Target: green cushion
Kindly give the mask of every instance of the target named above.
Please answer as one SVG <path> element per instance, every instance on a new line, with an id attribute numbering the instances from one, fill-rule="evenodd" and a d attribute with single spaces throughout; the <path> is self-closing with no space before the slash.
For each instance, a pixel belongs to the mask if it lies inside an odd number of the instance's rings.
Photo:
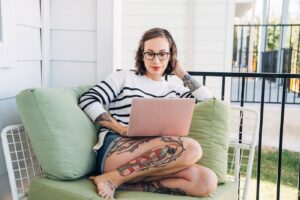
<path id="1" fill-rule="evenodd" d="M 49 88 L 25 90 L 18 94 L 16 98 L 19 111 L 26 129 L 34 151 L 45 175 L 51 179 L 62 180 L 72 180 L 84 176 L 94 170 L 95 166 L 95 157 L 91 147 L 95 144 L 97 137 L 96 128 L 86 115 L 77 105 L 79 96 L 89 88 L 85 87 L 73 88 L 75 89 L 59 88 Z"/>
<path id="2" fill-rule="evenodd" d="M 37 178 L 32 182 L 30 187 L 28 200 L 54 200 L 72 200 L 101 199 L 97 194 L 95 185 L 90 181 L 86 179 L 81 179 L 73 181 L 57 181 L 51 180 L 44 178 Z M 210 197 L 202 198 L 183 196 L 178 196 L 145 192 L 121 191 L 116 191 L 116 199 L 123 200 L 129 200 L 127 199 L 136 200 L 152 200 L 156 199 L 163 200 L 238 200 L 238 195 L 237 188 L 235 183 L 226 183 L 218 186 L 216 192 L 212 195 Z"/>
<path id="3" fill-rule="evenodd" d="M 224 183 L 225 181 L 227 170 L 227 152 L 228 148 L 229 126 L 229 106 L 228 104 L 216 99 L 211 99 L 206 101 L 198 103 L 195 108 L 193 115 L 189 136 L 197 140 L 201 145 L 203 152 L 203 156 L 197 163 L 207 167 L 213 170 L 216 174 L 218 178 L 218 183 Z"/>

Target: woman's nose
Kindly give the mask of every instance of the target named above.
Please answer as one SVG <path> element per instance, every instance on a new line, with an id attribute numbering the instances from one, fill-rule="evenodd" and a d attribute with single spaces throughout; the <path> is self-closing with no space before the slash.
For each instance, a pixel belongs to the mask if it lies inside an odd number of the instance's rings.
<path id="1" fill-rule="evenodd" d="M 158 57 L 158 55 L 155 55 L 152 61 L 155 63 L 159 63 L 160 61 Z"/>

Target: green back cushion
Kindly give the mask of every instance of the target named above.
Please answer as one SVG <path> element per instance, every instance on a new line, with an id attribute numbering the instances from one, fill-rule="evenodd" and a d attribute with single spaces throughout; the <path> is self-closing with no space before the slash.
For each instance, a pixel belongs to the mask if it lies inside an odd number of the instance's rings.
<path id="1" fill-rule="evenodd" d="M 28 134 L 33 149 L 42 168 L 43 172 L 49 178 L 57 180 L 72 180 L 86 175 L 95 169 L 95 157 L 92 151 L 92 147 L 95 143 L 97 139 L 96 128 L 82 110 L 78 106 L 78 98 L 88 88 L 80 87 L 75 89 L 59 88 L 50 88 L 26 90 L 17 95 L 17 103 L 20 114 Z"/>
<path id="2" fill-rule="evenodd" d="M 209 168 L 215 172 L 218 178 L 218 183 L 224 183 L 225 181 L 227 170 L 227 152 L 228 148 L 229 126 L 229 105 L 219 100 L 215 99 L 210 99 L 210 100 L 198 103 L 197 104 L 194 111 L 189 136 L 197 140 L 201 145 L 203 152 L 202 158 L 197 163 Z"/>

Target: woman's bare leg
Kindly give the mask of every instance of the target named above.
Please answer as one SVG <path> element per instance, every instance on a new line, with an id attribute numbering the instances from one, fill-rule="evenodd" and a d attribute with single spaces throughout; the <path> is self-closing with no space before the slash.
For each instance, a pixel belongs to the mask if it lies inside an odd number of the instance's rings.
<path id="1" fill-rule="evenodd" d="M 166 175 L 180 171 L 193 165 L 201 156 L 201 148 L 197 141 L 190 138 L 182 137 L 161 137 L 157 138 L 154 138 L 140 142 L 142 140 L 130 139 L 119 140 L 116 144 L 120 143 L 122 144 L 112 149 L 113 153 L 106 158 L 105 165 L 105 169 L 106 173 L 100 176 L 92 177 L 92 179 L 97 186 L 99 195 L 106 198 L 113 198 L 115 188 L 138 177 L 145 177 L 155 173 L 156 176 L 161 175 Z M 133 142 L 138 142 L 133 146 L 129 144 Z"/>
<path id="2" fill-rule="evenodd" d="M 163 193 L 177 195 L 202 196 L 206 196 L 214 192 L 217 186 L 217 178 L 214 172 L 207 168 L 203 166 L 197 165 L 196 164 L 191 167 L 185 169 L 172 175 L 162 176 L 155 176 L 147 177 L 140 182 L 131 184 L 125 184 L 121 186 L 121 190 L 122 189 L 137 191 L 142 191 L 159 193 Z"/>

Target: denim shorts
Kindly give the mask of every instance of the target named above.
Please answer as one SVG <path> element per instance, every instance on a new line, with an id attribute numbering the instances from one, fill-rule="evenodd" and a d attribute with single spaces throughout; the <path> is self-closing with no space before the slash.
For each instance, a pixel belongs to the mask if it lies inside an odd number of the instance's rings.
<path id="1" fill-rule="evenodd" d="M 99 150 L 97 150 L 96 164 L 97 168 L 97 173 L 100 175 L 104 173 L 104 166 L 107 155 L 108 154 L 115 143 L 121 136 L 117 134 L 112 132 L 108 132 L 105 136 L 103 143 L 103 144 Z"/>

